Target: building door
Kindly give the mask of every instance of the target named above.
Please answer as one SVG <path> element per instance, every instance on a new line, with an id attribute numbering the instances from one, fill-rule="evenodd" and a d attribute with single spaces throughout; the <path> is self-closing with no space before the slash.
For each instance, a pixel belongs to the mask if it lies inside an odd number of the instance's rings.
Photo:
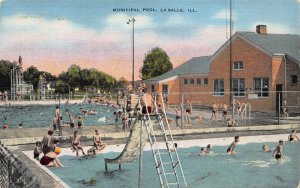
<path id="1" fill-rule="evenodd" d="M 280 103 L 280 107 L 282 107 L 282 103 L 283 105 L 282 100 L 283 102 L 282 95 L 283 85 L 281 84 L 277 84 L 276 87 L 276 111 L 278 112 L 279 105 Z M 281 109 L 283 108 L 281 108 L 280 111 L 282 111 Z M 280 97 L 280 101 L 279 99 Z"/>

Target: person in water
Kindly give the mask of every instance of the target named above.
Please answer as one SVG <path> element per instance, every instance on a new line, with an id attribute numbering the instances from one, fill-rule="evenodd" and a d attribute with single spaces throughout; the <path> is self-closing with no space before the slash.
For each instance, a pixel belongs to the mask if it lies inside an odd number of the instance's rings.
<path id="1" fill-rule="evenodd" d="M 77 130 L 73 132 L 75 133 L 74 134 L 72 142 L 72 146 L 73 148 L 76 152 L 76 156 L 79 156 L 79 150 L 81 150 L 83 155 L 86 155 L 83 149 L 80 144 L 80 136 Z"/>
<path id="2" fill-rule="evenodd" d="M 234 139 L 234 143 L 233 141 L 229 147 L 228 146 L 227 153 L 230 154 L 236 154 L 234 151 L 235 146 L 236 146 L 239 141 L 239 136 L 235 136 Z"/>
<path id="3" fill-rule="evenodd" d="M 276 148 L 273 153 L 273 157 L 274 155 L 277 161 L 278 160 L 282 158 L 283 154 L 283 142 L 284 144 L 283 140 L 279 140 L 279 144 Z"/>
<path id="4" fill-rule="evenodd" d="M 296 131 L 295 130 L 291 130 L 293 131 L 289 134 L 288 139 L 290 142 L 295 142 L 297 138 L 298 142 L 299 140 L 299 139 L 297 135 L 296 136 Z"/>
<path id="5" fill-rule="evenodd" d="M 262 148 L 263 152 L 272 152 L 271 148 L 269 148 L 271 147 L 267 145 L 263 145 Z"/>

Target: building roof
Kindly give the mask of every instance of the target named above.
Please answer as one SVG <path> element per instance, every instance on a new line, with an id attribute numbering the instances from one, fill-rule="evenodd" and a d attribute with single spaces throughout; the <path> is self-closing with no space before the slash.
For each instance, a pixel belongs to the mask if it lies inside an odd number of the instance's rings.
<path id="1" fill-rule="evenodd" d="M 299 64 L 300 60 L 300 35 L 282 34 L 259 34 L 252 32 L 237 32 L 238 34 L 247 39 L 247 40 L 263 49 L 272 54 L 285 54 L 290 57 L 297 61 Z"/>
<path id="2" fill-rule="evenodd" d="M 210 56 L 204 56 L 202 57 L 194 57 L 177 67 L 159 76 L 146 80 L 146 82 L 150 82 L 161 81 L 175 76 L 187 74 L 208 74 L 210 69 L 210 62 L 209 60 Z"/>

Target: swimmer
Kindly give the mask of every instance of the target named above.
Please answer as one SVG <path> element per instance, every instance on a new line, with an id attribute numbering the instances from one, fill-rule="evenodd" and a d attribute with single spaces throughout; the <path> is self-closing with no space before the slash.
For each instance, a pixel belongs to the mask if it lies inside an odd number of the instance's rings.
<path id="1" fill-rule="evenodd" d="M 96 151 L 95 147 L 90 148 L 87 152 L 87 156 L 95 156 L 96 155 Z"/>
<path id="2" fill-rule="evenodd" d="M 41 152 L 42 154 L 42 144 L 39 140 L 38 142 L 37 140 L 36 145 L 34 149 L 34 153 L 33 151 L 34 155 L 34 159 L 35 159 L 39 160 L 39 156 Z"/>
<path id="3" fill-rule="evenodd" d="M 175 113 L 176 125 L 177 129 L 180 125 L 179 124 L 180 115 L 179 111 L 175 105 Z"/>
<path id="4" fill-rule="evenodd" d="M 147 88 L 143 85 L 139 90 L 140 90 L 139 92 L 144 94 L 141 98 L 142 110 L 142 114 L 144 114 L 144 115 L 149 113 L 150 114 L 152 113 L 152 109 L 153 99 L 151 93 L 147 92 Z"/>
<path id="5" fill-rule="evenodd" d="M 23 128 L 23 123 L 19 123 L 19 127 L 17 128 Z"/>
<path id="6" fill-rule="evenodd" d="M 3 129 L 8 129 L 9 128 L 7 124 L 5 125 L 3 125 Z"/>
<path id="7" fill-rule="evenodd" d="M 227 153 L 233 155 L 231 154 L 236 154 L 234 151 L 235 146 L 236 146 L 239 141 L 239 136 L 235 136 L 234 139 L 234 143 L 233 141 L 229 147 L 228 146 Z"/>
<path id="8" fill-rule="evenodd" d="M 223 115 L 222 116 L 224 121 L 226 121 L 227 117 L 227 112 L 228 108 L 227 104 L 224 103 L 226 102 L 223 102 L 222 107 L 223 111 Z"/>
<path id="9" fill-rule="evenodd" d="M 210 153 L 212 149 L 211 145 L 209 143 L 206 148 L 207 153 Z"/>
<path id="10" fill-rule="evenodd" d="M 81 116 L 78 116 L 78 119 L 77 128 L 79 128 L 83 127 L 83 120 Z"/>
<path id="11" fill-rule="evenodd" d="M 106 143 L 102 143 L 102 141 L 98 130 L 95 130 L 95 135 L 93 137 L 94 146 L 96 149 L 96 150 L 100 151 L 104 149 L 107 145 Z"/>
<path id="12" fill-rule="evenodd" d="M 75 127 L 74 119 L 71 113 L 69 113 L 70 127 L 73 128 Z"/>
<path id="13" fill-rule="evenodd" d="M 47 135 L 44 136 L 41 142 L 42 144 L 42 150 L 45 155 L 47 153 L 50 152 L 51 148 L 49 147 L 51 147 L 51 143 L 53 132 L 52 130 L 49 130 L 47 134 Z"/>
<path id="14" fill-rule="evenodd" d="M 227 126 L 230 127 L 234 127 L 238 126 L 238 125 L 235 120 L 230 117 L 228 117 L 227 120 Z"/>
<path id="15" fill-rule="evenodd" d="M 184 126 L 188 127 L 191 127 L 192 126 L 191 123 L 190 115 L 192 111 L 192 105 L 188 98 L 186 98 L 186 111 L 185 109 L 186 113 L 185 115 L 186 121 L 186 125 Z"/>
<path id="16" fill-rule="evenodd" d="M 174 143 L 174 147 L 169 149 L 171 150 L 169 151 L 174 152 L 178 150 L 178 144 L 176 143 Z"/>
<path id="17" fill-rule="evenodd" d="M 206 155 L 207 154 L 207 150 L 204 146 L 203 148 L 202 146 L 200 155 Z"/>
<path id="18" fill-rule="evenodd" d="M 73 132 L 75 133 L 74 134 L 72 142 L 72 146 L 76 152 L 76 156 L 79 156 L 79 150 L 81 150 L 83 155 L 86 155 L 83 149 L 80 144 L 80 136 L 77 130 Z"/>
<path id="19" fill-rule="evenodd" d="M 211 110 L 212 112 L 210 120 L 212 121 L 214 117 L 215 120 L 217 120 L 216 114 L 218 109 L 218 107 L 216 103 L 214 101 L 213 104 L 211 106 Z"/>
<path id="20" fill-rule="evenodd" d="M 290 142 L 295 142 L 297 138 L 298 142 L 299 140 L 299 139 L 297 135 L 296 136 L 296 131 L 295 130 L 291 130 L 293 131 L 289 134 L 288 139 Z"/>
<path id="21" fill-rule="evenodd" d="M 263 145 L 262 148 L 263 152 L 272 152 L 271 148 L 267 145 Z"/>
<path id="22" fill-rule="evenodd" d="M 282 158 L 283 152 L 283 140 L 279 140 L 279 144 L 276 148 L 273 153 L 273 157 L 274 155 L 277 161 L 278 160 Z"/>
<path id="23" fill-rule="evenodd" d="M 50 152 L 46 154 L 41 158 L 40 162 L 41 164 L 46 166 L 49 167 L 64 167 L 59 160 L 57 154 L 54 152 Z"/>

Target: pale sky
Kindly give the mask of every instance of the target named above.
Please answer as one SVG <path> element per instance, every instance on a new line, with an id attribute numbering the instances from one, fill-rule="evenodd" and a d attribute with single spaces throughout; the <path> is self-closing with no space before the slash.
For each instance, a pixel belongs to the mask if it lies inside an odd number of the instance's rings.
<path id="1" fill-rule="evenodd" d="M 11 60 L 17 60 L 20 54 L 23 58 L 24 67 L 34 65 L 40 69 L 57 74 L 66 69 L 72 64 L 77 64 L 84 68 L 94 67 L 118 78 L 122 76 L 130 80 L 132 71 L 131 26 L 125 23 L 131 18 L 135 17 L 135 46 L 136 78 L 138 78 L 138 70 L 142 65 L 145 54 L 152 48 L 158 46 L 165 50 L 170 57 L 172 63 L 176 66 L 195 56 L 211 55 L 215 51 L 225 42 L 229 34 L 229 0 L 151 0 L 145 1 L 137 0 L 44 0 L 0 0 L 0 59 Z M 234 0 L 233 18 L 234 16 L 234 31 L 255 31 L 255 26 L 259 24 L 266 24 L 270 33 L 299 34 L 300 28 L 300 4 L 298 0 Z M 138 8 L 140 12 L 113 12 L 113 8 Z M 185 12 L 161 12 L 163 8 L 183 9 Z M 143 8 L 153 8 L 157 11 L 151 12 L 143 11 Z M 188 9 L 193 9 L 198 12 L 188 12 Z"/>

